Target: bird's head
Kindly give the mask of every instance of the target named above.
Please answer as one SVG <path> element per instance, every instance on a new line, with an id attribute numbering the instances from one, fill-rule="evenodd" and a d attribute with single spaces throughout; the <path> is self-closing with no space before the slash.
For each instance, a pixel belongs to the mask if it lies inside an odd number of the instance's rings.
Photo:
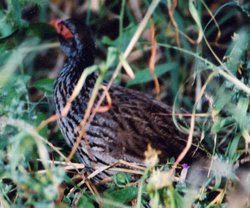
<path id="1" fill-rule="evenodd" d="M 91 65 L 94 63 L 95 51 L 95 46 L 92 34 L 89 28 L 81 21 L 74 19 L 60 20 L 56 19 L 58 20 L 53 20 L 50 22 L 51 24 L 56 30 L 58 34 L 61 47 L 64 52 L 69 58 L 74 60 L 77 62 L 83 63 L 87 66 L 86 67 Z"/>

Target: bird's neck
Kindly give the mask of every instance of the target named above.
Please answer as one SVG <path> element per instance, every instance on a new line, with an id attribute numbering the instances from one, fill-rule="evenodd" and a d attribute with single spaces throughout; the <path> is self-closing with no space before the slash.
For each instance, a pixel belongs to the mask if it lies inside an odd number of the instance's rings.
<path id="1" fill-rule="evenodd" d="M 65 64 L 64 64 L 63 68 L 60 73 L 58 79 L 58 81 L 63 81 L 67 88 L 71 90 L 68 91 L 68 93 L 72 94 L 75 86 L 80 78 L 80 77 L 86 68 L 93 64 L 94 63 L 85 62 L 84 60 L 78 61 L 80 60 L 73 59 L 69 57 Z M 95 84 L 97 77 L 97 73 L 96 72 L 89 74 L 87 77 L 80 93 L 83 94 L 90 94 Z"/>

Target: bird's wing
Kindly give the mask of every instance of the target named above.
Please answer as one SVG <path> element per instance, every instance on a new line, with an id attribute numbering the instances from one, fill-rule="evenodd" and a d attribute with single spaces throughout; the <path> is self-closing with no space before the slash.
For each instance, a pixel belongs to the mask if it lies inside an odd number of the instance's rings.
<path id="1" fill-rule="evenodd" d="M 137 91 L 117 86 L 112 86 L 109 92 L 112 100 L 112 107 L 107 113 L 99 113 L 98 116 L 103 120 L 109 121 L 113 123 L 115 133 L 113 140 L 108 143 L 111 146 L 106 149 L 112 150 L 111 154 L 115 157 L 133 161 L 137 159 L 142 160 L 144 157 L 144 153 L 149 143 L 152 147 L 161 151 L 160 159 L 165 161 L 172 156 L 177 157 L 185 147 L 188 135 L 184 134 L 177 129 L 172 121 L 171 110 L 173 110 L 169 106 Z M 192 153 L 197 149 L 194 144 L 190 153 L 187 158 L 191 157 Z M 196 156 L 204 153 L 198 148 Z"/>

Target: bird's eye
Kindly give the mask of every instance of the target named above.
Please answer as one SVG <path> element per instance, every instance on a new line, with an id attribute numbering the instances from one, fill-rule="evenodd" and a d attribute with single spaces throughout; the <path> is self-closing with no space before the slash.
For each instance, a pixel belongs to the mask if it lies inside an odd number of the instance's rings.
<path id="1" fill-rule="evenodd" d="M 61 25 L 59 26 L 60 32 L 61 33 L 62 33 L 64 29 L 65 26 Z"/>
<path id="2" fill-rule="evenodd" d="M 69 39 L 73 38 L 73 34 L 71 32 L 65 25 L 61 24 L 59 29 L 60 31 L 59 32 L 65 39 Z"/>

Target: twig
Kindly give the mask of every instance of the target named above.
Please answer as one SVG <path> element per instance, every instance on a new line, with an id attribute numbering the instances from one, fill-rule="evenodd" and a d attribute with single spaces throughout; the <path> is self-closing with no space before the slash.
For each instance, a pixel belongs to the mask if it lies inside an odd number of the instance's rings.
<path id="1" fill-rule="evenodd" d="M 156 97 L 159 99 L 160 90 L 160 86 L 159 82 L 155 73 L 155 68 L 156 52 L 156 46 L 157 44 L 155 34 L 155 26 L 152 20 L 151 22 L 150 28 L 151 34 L 151 39 L 152 45 L 151 50 L 151 54 L 149 62 L 149 69 L 152 77 L 153 77 L 155 88 Z"/>
<path id="2" fill-rule="evenodd" d="M 181 47 L 180 43 L 179 32 L 178 26 L 175 20 L 173 15 L 174 9 L 175 9 L 177 5 L 177 1 L 174 2 L 173 6 L 172 8 L 171 1 L 172 0 L 168 0 L 168 12 L 170 20 L 176 30 L 175 36 L 176 42 L 178 47 Z"/>
<path id="3" fill-rule="evenodd" d="M 103 90 L 105 94 L 107 102 L 107 105 L 105 106 L 100 106 L 99 108 L 95 108 L 95 106 L 92 110 L 92 112 L 96 112 L 101 113 L 106 112 L 110 110 L 112 106 L 112 100 L 110 96 L 106 86 L 102 85 L 101 87 Z"/>

